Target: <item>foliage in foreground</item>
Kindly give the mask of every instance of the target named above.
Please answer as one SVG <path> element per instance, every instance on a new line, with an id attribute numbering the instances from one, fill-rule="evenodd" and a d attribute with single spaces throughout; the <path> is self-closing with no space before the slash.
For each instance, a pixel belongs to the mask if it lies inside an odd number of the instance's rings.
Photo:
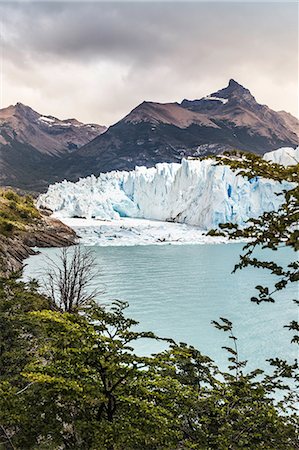
<path id="1" fill-rule="evenodd" d="M 137 339 L 157 339 L 153 334 L 133 331 L 136 322 L 125 317 L 125 305 L 118 302 L 109 311 L 93 304 L 81 314 L 73 314 L 51 310 L 51 301 L 38 293 L 36 283 L 24 284 L 12 279 L 0 281 L 0 449 L 103 449 L 112 450 L 239 449 L 297 449 L 295 415 L 282 415 L 281 405 L 276 407 L 271 397 L 274 391 L 273 379 L 265 382 L 258 371 L 246 375 L 242 373 L 243 363 L 239 361 L 237 352 L 232 348 L 228 348 L 232 373 L 221 373 L 210 359 L 192 347 L 171 342 L 168 350 L 151 357 L 137 356 L 132 347 Z M 223 318 L 217 327 L 228 332 L 233 340 L 232 324 Z"/>

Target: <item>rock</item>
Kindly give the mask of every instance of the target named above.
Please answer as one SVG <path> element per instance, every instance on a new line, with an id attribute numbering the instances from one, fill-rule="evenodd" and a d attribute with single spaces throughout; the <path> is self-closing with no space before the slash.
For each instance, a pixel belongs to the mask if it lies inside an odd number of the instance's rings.
<path id="1" fill-rule="evenodd" d="M 0 275 L 5 277 L 10 275 L 11 273 L 21 271 L 23 266 L 23 261 L 31 255 L 38 253 L 31 247 L 62 247 L 74 245 L 77 243 L 77 235 L 72 229 L 61 222 L 48 216 L 42 216 L 42 219 L 35 225 L 28 227 L 28 230 L 15 236 L 11 237 L 0 236 Z"/>

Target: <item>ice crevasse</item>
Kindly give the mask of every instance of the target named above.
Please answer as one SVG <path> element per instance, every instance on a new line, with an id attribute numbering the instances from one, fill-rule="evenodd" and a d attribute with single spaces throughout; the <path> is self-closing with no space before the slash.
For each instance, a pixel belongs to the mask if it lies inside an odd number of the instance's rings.
<path id="1" fill-rule="evenodd" d="M 292 188 L 289 182 L 280 183 L 259 177 L 249 179 L 236 174 L 228 166 L 216 165 L 214 159 L 199 160 L 183 159 L 181 163 L 161 163 L 152 168 L 138 167 L 131 171 L 114 171 L 81 179 L 77 183 L 65 181 L 50 186 L 47 192 L 39 197 L 37 206 L 49 208 L 53 211 L 56 217 L 76 217 L 106 219 L 113 219 L 121 217 L 129 217 L 151 219 L 163 221 L 171 221 L 196 225 L 203 229 L 209 229 L 217 226 L 221 223 L 231 222 L 241 225 L 250 218 L 257 217 L 265 211 L 277 210 L 282 201 L 282 196 L 276 195 L 283 190 Z M 292 164 L 299 160 L 299 149 L 283 148 L 265 155 L 265 159 L 283 164 Z"/>

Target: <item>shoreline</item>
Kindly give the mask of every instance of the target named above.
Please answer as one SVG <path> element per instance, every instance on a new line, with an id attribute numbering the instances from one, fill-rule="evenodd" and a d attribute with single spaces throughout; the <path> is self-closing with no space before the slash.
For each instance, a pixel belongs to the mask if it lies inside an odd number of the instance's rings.
<path id="1" fill-rule="evenodd" d="M 56 218 L 45 214 L 43 214 L 38 222 L 29 226 L 26 230 L 10 237 L 0 236 L 0 259 L 1 263 L 0 276 L 7 277 L 13 273 L 21 271 L 24 266 L 24 261 L 30 256 L 38 254 L 35 248 L 63 247 L 75 245 L 79 242 L 76 232 L 71 228 Z"/>

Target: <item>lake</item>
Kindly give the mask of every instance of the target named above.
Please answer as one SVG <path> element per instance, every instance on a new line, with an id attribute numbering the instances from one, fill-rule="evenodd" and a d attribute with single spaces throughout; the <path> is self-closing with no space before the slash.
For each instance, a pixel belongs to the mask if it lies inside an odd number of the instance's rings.
<path id="1" fill-rule="evenodd" d="M 98 298 L 101 303 L 111 302 L 113 298 L 129 302 L 128 315 L 140 322 L 139 329 L 150 330 L 163 337 L 170 337 L 178 341 L 192 344 L 217 362 L 221 368 L 226 368 L 227 354 L 221 347 L 225 345 L 231 345 L 231 341 L 226 334 L 214 328 L 211 324 L 211 320 L 217 320 L 221 316 L 233 321 L 235 334 L 238 338 L 240 358 L 248 360 L 248 369 L 263 368 L 267 366 L 265 359 L 277 356 L 291 360 L 296 357 L 296 347 L 290 343 L 291 333 L 283 326 L 296 318 L 296 305 L 290 300 L 299 296 L 295 285 L 278 294 L 276 303 L 256 305 L 249 300 L 255 293 L 254 287 L 259 284 L 265 285 L 277 280 L 266 271 L 250 268 L 230 274 L 241 252 L 243 244 L 232 244 L 202 245 L 163 245 L 103 247 L 97 246 L 88 247 L 95 253 L 101 273 L 97 280 L 97 285 L 106 291 Z M 43 249 L 41 254 L 28 258 L 24 274 L 25 278 L 37 278 L 47 263 L 45 255 L 55 259 L 58 249 Z M 266 251 L 259 252 L 263 257 L 286 263 L 295 257 L 290 249 L 282 249 L 277 253 Z M 163 348 L 165 344 L 144 340 L 135 347 L 139 353 L 149 354 Z"/>

